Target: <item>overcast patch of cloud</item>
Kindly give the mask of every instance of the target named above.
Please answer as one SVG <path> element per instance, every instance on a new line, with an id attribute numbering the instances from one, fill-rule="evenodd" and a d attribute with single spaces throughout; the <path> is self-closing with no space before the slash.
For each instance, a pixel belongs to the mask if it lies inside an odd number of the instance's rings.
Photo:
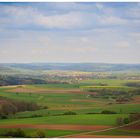
<path id="1" fill-rule="evenodd" d="M 36 6 L 34 3 L 26 4 L 21 4 L 18 5 L 14 4 L 0 5 L 0 61 L 3 62 L 62 62 L 102 62 L 117 63 L 121 62 L 128 63 L 139 63 L 140 57 L 139 53 L 140 51 L 139 43 L 140 37 L 140 31 L 139 4 L 135 3 L 129 3 L 122 7 L 118 3 L 117 8 L 110 3 L 60 3 L 62 4 L 54 3 L 38 3 Z"/>
<path id="2" fill-rule="evenodd" d="M 72 3 L 68 4 L 64 3 L 60 4 L 55 3 L 56 7 L 56 12 L 60 9 L 64 9 L 62 8 L 70 10 L 69 7 L 72 7 L 73 11 L 72 10 L 65 13 L 48 15 L 40 11 L 38 8 L 29 6 L 24 7 L 18 6 L 0 6 L 1 8 L 0 12 L 7 15 L 7 19 L 6 16 L 0 17 L 1 18 L 1 22 L 0 22 L 3 26 L 14 28 L 28 28 L 32 25 L 32 30 L 33 26 L 35 29 L 38 25 L 40 28 L 55 29 L 74 29 L 72 30 L 79 29 L 86 29 L 99 28 L 103 26 L 108 26 L 119 25 L 130 26 L 131 20 L 125 19 L 120 17 L 113 12 L 113 8 L 109 8 L 102 5 L 104 4 L 96 3 L 93 8 L 92 11 L 88 12 L 87 11 L 83 11 L 84 7 L 89 7 L 89 6 Z M 135 8 L 132 12 L 130 8 L 131 13 L 135 13 L 132 15 L 138 15 L 139 11 L 138 12 Z M 135 20 L 136 21 L 132 21 L 137 25 L 139 25 L 139 21 Z M 79 10 L 75 10 L 77 5 L 78 9 Z M 52 11 L 54 11 L 54 8 L 52 8 Z"/>

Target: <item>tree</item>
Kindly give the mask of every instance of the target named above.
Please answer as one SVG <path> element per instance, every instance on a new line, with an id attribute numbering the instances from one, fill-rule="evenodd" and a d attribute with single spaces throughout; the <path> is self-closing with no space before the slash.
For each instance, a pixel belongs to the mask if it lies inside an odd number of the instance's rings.
<path id="1" fill-rule="evenodd" d="M 120 114 L 122 114 L 122 109 L 120 107 Z"/>

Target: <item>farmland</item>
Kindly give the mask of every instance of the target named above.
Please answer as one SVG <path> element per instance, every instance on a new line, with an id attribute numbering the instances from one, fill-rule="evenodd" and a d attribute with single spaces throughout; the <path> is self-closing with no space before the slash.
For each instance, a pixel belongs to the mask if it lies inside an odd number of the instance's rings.
<path id="1" fill-rule="evenodd" d="M 59 136 L 67 137 L 67 135 L 74 135 L 70 137 L 76 137 L 75 134 L 79 134 L 85 132 L 95 131 L 99 131 L 105 129 L 117 127 L 131 123 L 136 121 L 140 119 L 139 112 L 140 114 L 140 91 L 139 87 L 140 83 L 140 75 L 139 71 L 125 71 L 113 72 L 107 71 L 95 72 L 91 71 L 63 70 L 35 70 L 19 68 L 15 67 L 10 70 L 11 66 L 9 66 L 9 69 L 5 68 L 7 71 L 0 70 L 0 114 L 0 137 L 61 137 Z M 119 128 L 103 132 L 91 133 L 90 135 L 85 135 L 82 137 L 99 137 L 97 136 L 104 137 L 108 136 L 113 137 L 124 137 L 135 136 L 139 137 L 140 128 L 136 127 L 139 129 L 131 131 L 125 128 Z M 22 135 L 16 135 L 20 133 Z M 14 128 L 13 130 L 10 128 Z"/>

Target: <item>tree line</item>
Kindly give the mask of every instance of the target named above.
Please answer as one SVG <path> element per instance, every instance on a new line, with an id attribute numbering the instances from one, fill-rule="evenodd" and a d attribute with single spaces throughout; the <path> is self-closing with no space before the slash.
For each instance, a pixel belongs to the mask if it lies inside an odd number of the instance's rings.
<path id="1" fill-rule="evenodd" d="M 8 115 L 13 115 L 17 113 L 18 112 L 28 111 L 32 111 L 40 109 L 41 107 L 37 105 L 37 104 L 33 102 L 19 101 L 13 100 L 5 97 L 1 97 L 0 95 L 0 118 L 7 118 L 10 116 Z"/>

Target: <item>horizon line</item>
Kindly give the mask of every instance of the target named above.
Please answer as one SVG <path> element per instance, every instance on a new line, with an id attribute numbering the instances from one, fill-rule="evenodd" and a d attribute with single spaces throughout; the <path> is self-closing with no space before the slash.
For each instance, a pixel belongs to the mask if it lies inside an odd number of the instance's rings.
<path id="1" fill-rule="evenodd" d="M 140 65 L 140 63 L 118 63 L 104 62 L 0 62 L 0 64 L 56 64 L 54 63 L 61 64 L 122 64 L 135 65 Z"/>

